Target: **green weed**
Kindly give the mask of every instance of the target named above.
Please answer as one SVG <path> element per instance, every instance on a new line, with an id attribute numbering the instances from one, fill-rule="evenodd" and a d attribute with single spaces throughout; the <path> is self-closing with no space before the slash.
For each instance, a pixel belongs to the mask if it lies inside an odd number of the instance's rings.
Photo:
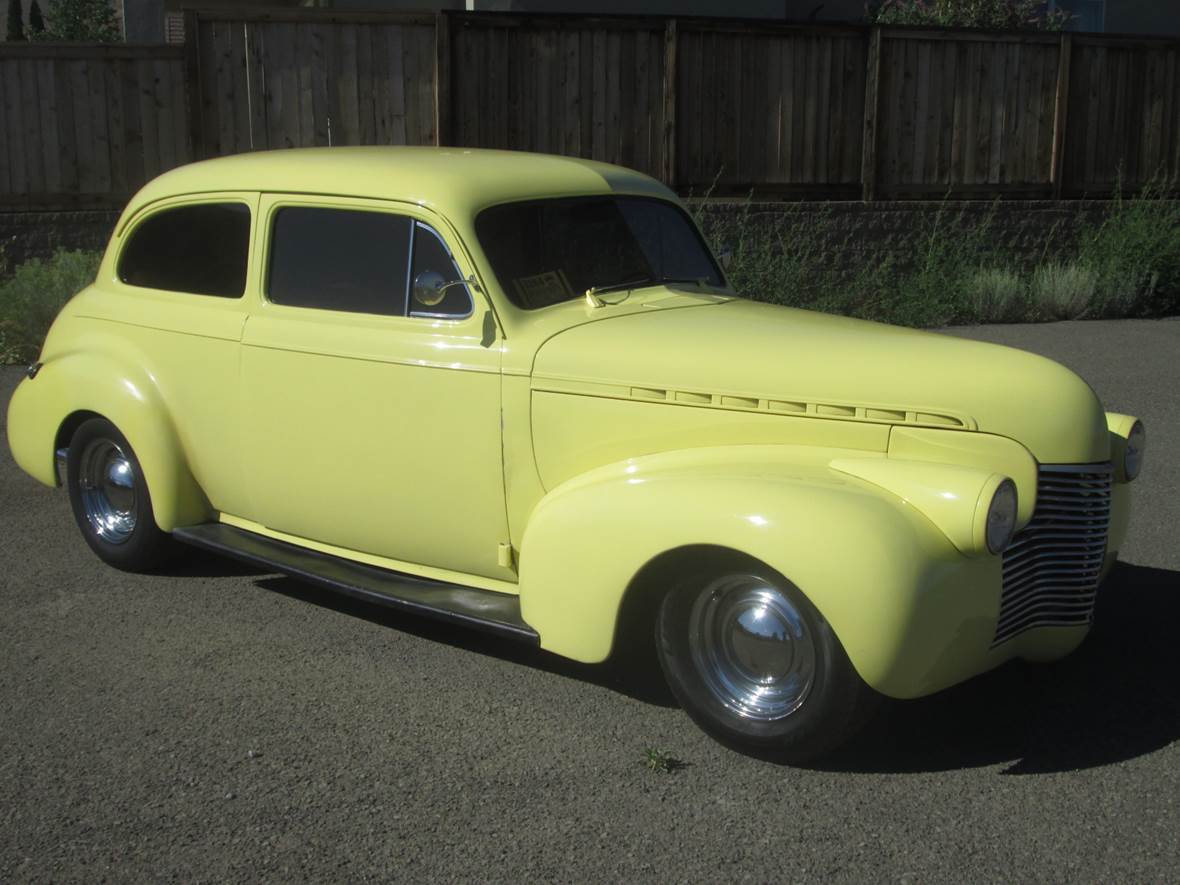
<path id="1" fill-rule="evenodd" d="M 644 765 L 650 770 L 664 774 L 670 774 L 687 767 L 686 763 L 672 756 L 666 751 L 650 746 L 644 749 Z"/>
<path id="2" fill-rule="evenodd" d="M 1141 316 L 1172 315 L 1180 313 L 1180 201 L 1167 197 L 1176 190 L 1176 181 L 1157 179 L 1130 199 L 1117 192 L 1106 215 L 1100 222 L 1086 226 L 1080 233 L 1077 248 L 1078 261 L 1096 275 L 1100 314 L 1108 316 Z"/>
<path id="3" fill-rule="evenodd" d="M 37 357 L 49 328 L 60 309 L 72 296 L 95 279 L 101 255 L 93 252 L 59 250 L 49 260 L 33 259 L 15 268 L 10 276 L 5 275 L 0 285 L 0 364 L 33 362 Z"/>

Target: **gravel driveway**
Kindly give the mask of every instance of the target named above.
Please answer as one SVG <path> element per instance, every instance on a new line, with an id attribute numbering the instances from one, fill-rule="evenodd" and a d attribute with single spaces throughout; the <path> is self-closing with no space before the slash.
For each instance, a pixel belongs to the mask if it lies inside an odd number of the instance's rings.
<path id="1" fill-rule="evenodd" d="M 0 881 L 141 880 L 567 880 L 1176 881 L 1180 874 L 1180 446 L 1180 320 L 956 329 L 953 334 L 1014 344 L 1061 360 L 1087 377 L 1110 408 L 1143 416 L 1150 441 L 1123 563 L 1105 587 L 1095 631 L 1079 653 L 1055 666 L 1012 665 L 929 699 L 887 705 L 855 745 L 817 770 L 792 769 L 736 754 L 701 735 L 658 684 L 608 667 L 586 667 L 476 634 L 320 595 L 288 579 L 197 556 L 168 575 L 132 576 L 102 567 L 75 531 L 64 493 L 43 488 L 16 469 L 4 444 L 0 452 Z M 641 761 L 646 746 L 662 747 L 686 765 L 671 775 L 647 771 Z M 6 403 L 20 370 L 0 370 L 0 400 Z"/>

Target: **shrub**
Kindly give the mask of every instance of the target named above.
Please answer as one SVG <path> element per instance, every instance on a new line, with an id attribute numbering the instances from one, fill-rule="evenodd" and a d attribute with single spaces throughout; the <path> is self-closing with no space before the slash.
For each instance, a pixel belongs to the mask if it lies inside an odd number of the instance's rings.
<path id="1" fill-rule="evenodd" d="M 869 20 L 877 24 L 910 25 L 971 28 L 1061 30 L 1069 19 L 1069 14 L 1062 10 L 1048 8 L 1044 0 L 879 0 L 868 5 Z"/>
<path id="2" fill-rule="evenodd" d="M 977 323 L 1006 323 L 1019 321 L 1029 317 L 1029 288 L 1019 274 L 1009 268 L 980 268 L 969 278 L 966 285 L 967 311 Z"/>
<path id="3" fill-rule="evenodd" d="M 1098 277 L 1092 269 L 1077 263 L 1064 264 L 1058 263 L 1049 263 L 1038 266 L 1032 275 L 1032 300 L 1039 318 L 1062 320 L 1080 319 L 1090 314 L 1097 305 Z"/>
<path id="4" fill-rule="evenodd" d="M 1180 312 L 1180 202 L 1167 197 L 1175 188 L 1175 182 L 1156 180 L 1129 200 L 1117 192 L 1108 212 L 1101 222 L 1084 227 L 1079 237 L 1078 258 L 1097 276 L 1101 314 L 1109 316 L 1175 315 Z"/>
<path id="5" fill-rule="evenodd" d="M 17 267 L 11 277 L 0 283 L 0 364 L 33 362 L 37 357 L 49 328 L 60 309 L 72 296 L 95 279 L 101 255 L 96 252 L 58 250 L 48 261 L 34 259 Z"/>
<path id="6" fill-rule="evenodd" d="M 692 209 L 716 250 L 732 254 L 727 275 L 738 292 L 752 299 L 899 324 L 923 327 L 980 322 L 1018 322 L 1084 317 L 1160 316 L 1180 314 L 1180 203 L 1173 198 L 1174 184 L 1158 183 L 1129 198 L 1116 198 L 1099 221 L 1087 221 L 1081 206 L 1076 224 L 1056 224 L 1045 233 L 1037 253 L 1016 264 L 1000 248 L 994 225 L 996 205 L 981 220 L 954 211 L 949 203 L 935 213 L 922 215 L 923 225 L 907 233 L 905 242 L 882 250 L 839 234 L 841 216 L 832 208 L 796 212 L 790 205 L 762 213 L 749 201 L 737 212 L 697 202 Z"/>

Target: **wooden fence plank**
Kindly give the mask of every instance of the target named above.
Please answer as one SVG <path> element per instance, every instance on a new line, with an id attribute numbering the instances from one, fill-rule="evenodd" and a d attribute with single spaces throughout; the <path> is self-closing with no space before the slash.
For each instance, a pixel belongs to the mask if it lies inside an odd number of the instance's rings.
<path id="1" fill-rule="evenodd" d="M 1050 180 L 1053 186 L 1054 197 L 1060 199 L 1064 190 L 1065 167 L 1064 156 L 1070 99 L 1071 66 L 1072 58 L 1072 37 L 1063 33 L 1059 45 L 1059 57 L 1055 90 L 1053 135 Z"/>
<path id="2" fill-rule="evenodd" d="M 45 167 L 45 192 L 51 194 L 63 192 L 61 147 L 58 136 L 57 118 L 59 113 L 58 104 L 62 99 L 57 93 L 53 62 L 46 64 L 43 60 L 36 64 L 36 69 L 39 103 L 39 144 L 34 144 L 34 148 L 40 148 L 44 155 Z M 0 71 L 4 64 L 0 61 Z"/>
<path id="3" fill-rule="evenodd" d="M 25 152 L 26 147 L 20 123 L 22 116 L 22 84 L 20 76 L 18 59 L 7 59 L 0 70 L 0 93 L 2 91 L 4 127 L 0 127 L 0 136 L 6 145 L 5 167 L 7 171 L 6 187 L 9 193 L 23 194 L 28 192 L 26 175 Z"/>
<path id="4" fill-rule="evenodd" d="M 126 156 L 124 166 L 128 191 L 135 189 L 147 181 L 149 177 L 145 164 L 144 140 L 151 135 L 144 128 L 140 104 L 138 62 L 132 59 L 122 59 L 117 62 L 116 68 L 123 120 L 123 137 L 122 142 Z M 192 122 L 188 119 L 179 119 L 187 141 L 188 126 Z M 181 81 L 182 77 L 178 75 L 177 80 Z"/>
<path id="5" fill-rule="evenodd" d="M 60 147 L 62 190 L 67 193 L 81 193 L 78 157 L 78 139 L 73 114 L 74 110 L 72 66 L 68 60 L 54 60 L 49 63 L 53 66 L 55 93 L 57 97 L 57 118 L 58 140 Z M 20 193 L 14 189 L 11 193 Z"/>
<path id="6" fill-rule="evenodd" d="M 862 186 L 862 199 L 869 202 L 875 198 L 877 176 L 877 146 L 879 142 L 879 122 L 880 104 L 879 91 L 881 71 L 881 28 L 874 27 L 871 34 L 868 49 L 863 132 L 861 172 Z"/>
<path id="7" fill-rule="evenodd" d="M 129 179 L 128 170 L 130 151 L 127 142 L 127 128 L 125 120 L 126 115 L 122 82 L 118 68 L 119 61 L 99 68 L 94 72 L 103 77 L 106 100 L 105 114 L 107 122 L 111 177 L 109 189 L 116 193 L 130 193 L 139 182 L 132 183 Z"/>
<path id="8" fill-rule="evenodd" d="M 450 73 L 451 58 L 450 39 L 450 20 L 445 12 L 439 12 L 435 19 L 435 59 L 434 82 L 435 126 L 435 139 L 437 145 L 446 145 L 451 143 L 450 98 L 451 94 Z"/>
<path id="9" fill-rule="evenodd" d="M 24 126 L 19 126 L 16 120 L 9 124 L 16 131 L 25 146 L 26 166 L 26 188 L 29 193 L 45 193 L 45 163 L 43 150 L 28 149 L 40 143 L 40 117 L 39 110 L 42 100 L 40 93 L 35 59 L 22 58 L 17 61 L 19 102 L 22 106 L 20 118 Z"/>
<path id="10" fill-rule="evenodd" d="M 662 155 L 660 169 L 661 177 L 670 187 L 675 187 L 677 175 L 677 103 L 678 65 L 677 51 L 678 47 L 678 34 L 676 19 L 669 19 L 665 27 L 663 43 L 663 59 L 661 83 L 662 91 L 663 123 L 661 135 Z"/>

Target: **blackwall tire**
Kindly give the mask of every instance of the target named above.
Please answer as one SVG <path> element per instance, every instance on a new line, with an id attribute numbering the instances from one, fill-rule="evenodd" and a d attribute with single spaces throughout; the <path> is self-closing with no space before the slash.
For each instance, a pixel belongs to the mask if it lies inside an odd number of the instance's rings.
<path id="1" fill-rule="evenodd" d="M 142 572 L 154 570 L 166 560 L 172 548 L 171 537 L 158 528 L 154 519 L 151 496 L 134 450 L 120 431 L 106 419 L 93 418 L 80 425 L 74 434 L 68 450 L 66 482 L 74 518 L 88 545 L 107 564 L 125 571 Z"/>

